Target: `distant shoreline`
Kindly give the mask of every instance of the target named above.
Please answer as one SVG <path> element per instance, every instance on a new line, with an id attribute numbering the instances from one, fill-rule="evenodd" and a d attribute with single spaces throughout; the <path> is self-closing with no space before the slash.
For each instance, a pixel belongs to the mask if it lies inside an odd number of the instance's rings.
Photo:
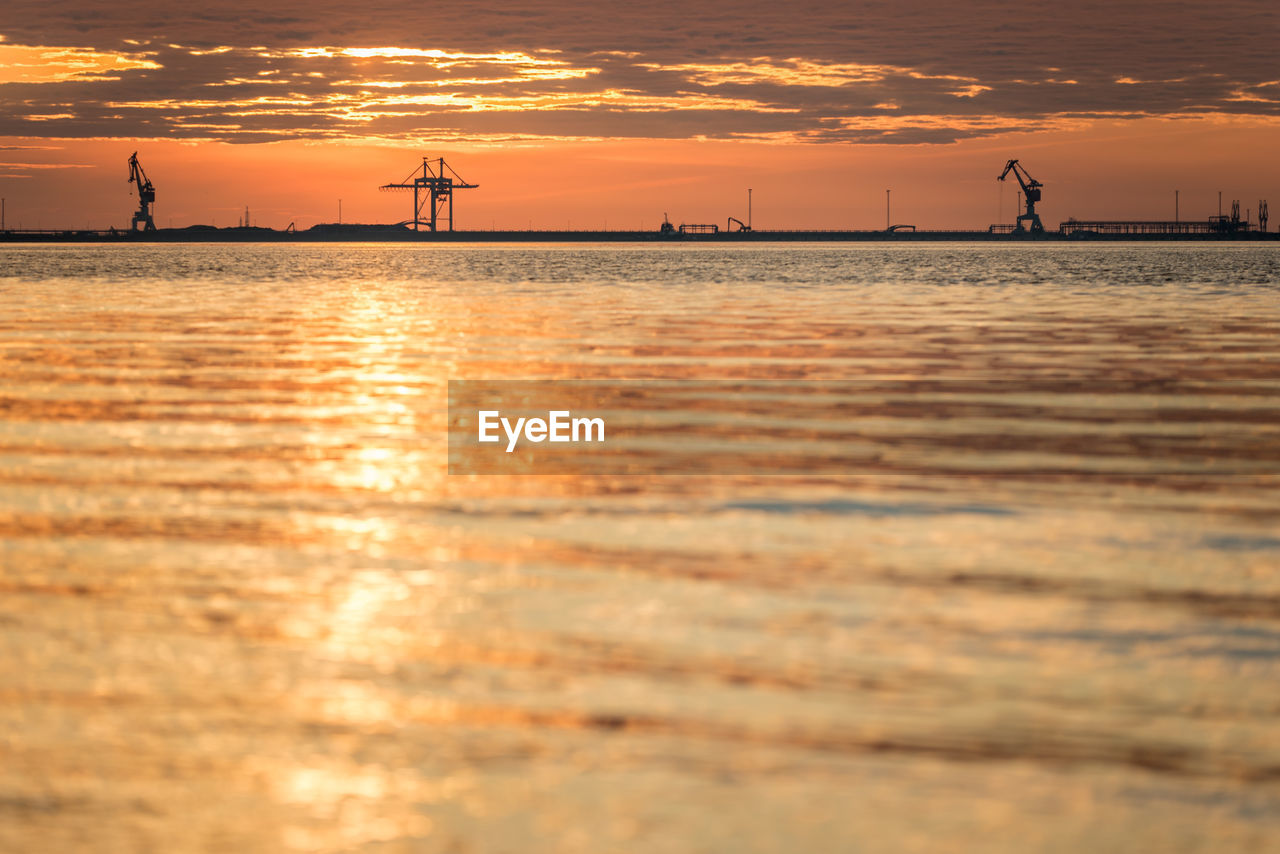
<path id="1" fill-rule="evenodd" d="M 1255 231 L 1220 233 L 1107 233 L 1050 231 L 1039 234 L 1019 234 L 973 230 L 778 230 L 722 231 L 715 233 L 664 233 L 654 230 L 497 230 L 415 231 L 399 225 L 322 225 L 303 231 L 248 227 L 217 228 L 200 226 L 143 232 L 79 229 L 12 229 L 0 232 L 0 243 L 237 243 L 256 242 L 291 243 L 342 242 L 525 243 L 612 242 L 673 244 L 692 243 L 859 242 L 905 243 L 918 242 L 1078 243 L 1083 242 L 1280 242 L 1280 233 Z"/>

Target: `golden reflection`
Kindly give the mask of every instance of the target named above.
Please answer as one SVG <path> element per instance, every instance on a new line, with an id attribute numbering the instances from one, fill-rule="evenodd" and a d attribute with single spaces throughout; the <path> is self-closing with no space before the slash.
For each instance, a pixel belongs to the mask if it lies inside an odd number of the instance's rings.
<path id="1" fill-rule="evenodd" d="M 420 612 L 423 607 L 433 602 L 435 594 L 429 594 L 424 604 L 423 597 L 433 589 L 434 575 L 426 579 L 416 578 L 413 584 L 392 571 L 364 570 L 350 573 L 337 587 L 333 604 L 326 609 L 323 617 L 324 635 L 316 644 L 316 652 L 326 658 L 344 661 L 361 661 L 385 672 L 392 670 L 404 655 L 407 644 L 420 641 L 419 633 L 409 633 L 406 611 Z M 370 723 L 393 718 L 392 710 L 373 687 L 363 682 L 344 682 L 340 691 L 329 690 L 315 701 L 327 717 L 354 723 Z"/>
<path id="2" fill-rule="evenodd" d="M 355 479 L 355 485 L 365 490 L 389 491 L 397 486 L 397 481 L 388 470 L 388 463 L 396 457 L 396 451 L 386 448 L 365 448 L 359 450 L 355 455 L 361 464 Z"/>
<path id="3" fill-rule="evenodd" d="M 348 494 L 354 490 L 404 498 L 430 486 L 428 437 L 431 425 L 423 418 L 430 410 L 435 380 L 419 371 L 430 363 L 406 358 L 425 324 L 411 319 L 384 288 L 357 286 L 345 296 L 340 311 L 316 319 L 299 338 L 291 355 L 296 364 L 308 365 L 312 376 L 298 402 L 306 406 L 309 418 L 325 422 L 324 432 L 313 434 L 319 445 L 294 478 L 328 494 Z M 331 535 L 368 554 L 380 554 L 400 536 L 399 524 L 392 515 L 364 513 L 360 514 L 325 514 L 320 526 Z"/>
<path id="4" fill-rule="evenodd" d="M 282 830 L 283 841 L 290 850 L 331 850 L 424 836 L 431 832 L 434 823 L 416 809 L 415 805 L 441 798 L 449 789 L 379 764 L 359 764 L 348 761 L 314 758 L 305 765 L 288 765 L 260 760 L 249 762 L 245 772 L 265 779 L 275 800 L 282 804 L 299 806 L 306 810 L 307 821 L 286 825 Z"/>
<path id="5" fill-rule="evenodd" d="M 1 636 L 22 660 L 0 696 L 9 787 L 0 850 L 77 850 L 108 832 L 103 848 L 199 846 L 250 851 L 379 849 L 582 850 L 719 850 L 784 829 L 811 833 L 795 850 L 929 848 L 922 810 L 990 842 L 994 823 L 1012 851 L 1049 838 L 1086 850 L 1160 829 L 1153 851 L 1196 838 L 1215 850 L 1243 850 L 1264 833 L 1276 757 L 1276 479 L 1044 480 L 1037 478 L 445 478 L 445 382 L 451 378 L 870 378 L 999 376 L 991 411 L 943 390 L 914 410 L 892 395 L 844 410 L 895 449 L 928 429 L 957 460 L 1043 430 L 1045 400 L 1008 398 L 1009 378 L 1148 378 L 1161 368 L 1259 384 L 1269 395 L 1181 400 L 1185 430 L 1212 423 L 1242 455 L 1277 460 L 1273 422 L 1276 309 L 1266 293 L 1201 302 L 1100 289 L 1080 303 L 1051 287 L 943 288 L 788 289 L 735 276 L 721 253 L 706 255 L 736 284 L 675 291 L 577 284 L 559 289 L 440 279 L 411 266 L 432 253 L 468 254 L 501 269 L 507 250 L 398 247 L 297 250 L 299 269 L 364 252 L 356 272 L 295 290 L 251 284 L 279 247 L 250 251 L 237 296 L 165 274 L 145 282 L 147 313 L 114 277 L 69 301 L 64 280 L 37 300 L 0 292 L 12 315 L 0 353 L 7 384 L 0 430 Z M 1053 427 L 1063 452 L 1103 455 L 1127 435 L 1151 455 L 1164 408 L 1134 397 L 1139 419 L 1082 408 Z M 879 797 L 859 841 L 827 818 L 867 799 Z M 640 281 L 670 254 L 606 249 Z M 611 837 L 611 818 L 651 808 L 638 845 Z M 1234 246 L 1221 280 L 1271 268 Z M 701 426 L 725 399 L 701 394 L 682 406 Z M 856 274 L 872 250 L 840 250 L 835 278 Z M 750 250 L 753 271 L 781 252 L 792 265 L 816 249 Z M 569 256 L 550 249 L 516 255 L 536 280 L 536 261 Z M 523 817 L 550 818 L 535 837 Z"/>

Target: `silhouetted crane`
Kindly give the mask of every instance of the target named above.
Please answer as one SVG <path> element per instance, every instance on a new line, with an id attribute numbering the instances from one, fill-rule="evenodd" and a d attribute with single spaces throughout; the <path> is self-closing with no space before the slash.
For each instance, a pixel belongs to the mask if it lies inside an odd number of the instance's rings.
<path id="1" fill-rule="evenodd" d="M 427 224 L 432 232 L 437 231 L 439 218 L 447 218 L 449 231 L 453 231 L 453 190 L 475 188 L 480 185 L 467 183 L 440 157 L 433 161 L 423 157 L 421 171 L 417 170 L 400 183 L 381 185 L 380 190 L 412 190 L 414 194 L 414 215 L 412 221 L 415 230 L 419 229 L 420 224 Z M 422 217 L 422 208 L 429 203 L 431 216 L 426 221 Z M 447 203 L 447 217 L 440 217 Z M 447 169 L 452 177 L 445 175 Z M 436 168 L 432 168 L 432 163 L 436 164 Z"/>
<path id="2" fill-rule="evenodd" d="M 141 222 L 143 231 L 155 231 L 156 227 L 153 219 L 153 207 L 155 199 L 155 187 L 147 177 L 138 160 L 137 152 L 134 152 L 129 159 L 130 175 L 128 181 L 137 185 L 139 197 L 139 208 L 133 215 L 131 229 L 137 231 Z"/>
<path id="3" fill-rule="evenodd" d="M 1017 215 L 1017 226 L 1014 233 L 1024 233 L 1028 231 L 1035 234 L 1043 233 L 1044 229 L 1039 216 L 1035 209 L 1036 203 L 1040 201 L 1042 184 L 1034 179 L 1019 163 L 1017 159 L 1010 159 L 998 179 L 1003 182 L 1011 170 L 1021 185 L 1025 201 L 1025 213 Z M 1023 225 L 1024 221 L 1031 223 L 1029 229 Z"/>

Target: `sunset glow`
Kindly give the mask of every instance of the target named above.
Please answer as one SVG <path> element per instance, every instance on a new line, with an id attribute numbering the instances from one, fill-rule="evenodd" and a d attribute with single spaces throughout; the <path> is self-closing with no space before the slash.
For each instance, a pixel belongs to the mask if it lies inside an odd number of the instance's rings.
<path id="1" fill-rule="evenodd" d="M 675 4 L 623 0 L 0 0 L 0 793 L 0 853 L 491 854 L 1253 852 L 1280 848 L 1280 233 L 1266 200 L 1280 202 L 1280 5 L 1276 0 L 700 0 Z"/>
<path id="2" fill-rule="evenodd" d="M 187 148 L 157 178 L 159 217 L 176 225 L 213 222 L 222 207 L 312 208 L 311 195 L 341 198 L 368 219 L 395 221 L 375 189 L 423 155 L 446 155 L 483 188 L 466 199 L 473 225 L 563 227 L 574 219 L 573 197 L 579 222 L 632 228 L 658 221 L 663 210 L 720 219 L 748 186 L 768 185 L 776 161 L 786 158 L 794 191 L 760 197 L 780 227 L 846 227 L 881 219 L 878 197 L 891 187 L 901 200 L 930 197 L 910 218 L 924 226 L 984 226 L 991 218 L 994 170 L 1009 156 L 1022 156 L 1047 178 L 1046 215 L 1065 219 L 1072 196 L 1095 200 L 1092 216 L 1160 216 L 1174 189 L 1186 189 L 1193 211 L 1219 189 L 1232 199 L 1280 195 L 1280 168 L 1273 156 L 1245 165 L 1234 152 L 1280 141 L 1280 83 L 1275 74 L 1276 17 L 1258 3 L 1076 5 L 1073 14 L 1050 8 L 1025 21 L 1003 3 L 968 4 L 963 10 L 925 0 L 894 7 L 809 8 L 793 14 L 766 4 L 705 4 L 684 18 L 607 2 L 587 15 L 571 5 L 546 4 L 514 13 L 499 7 L 405 9 L 398 4 L 287 4 L 268 17 L 231 2 L 203 16 L 148 2 L 94 12 L 86 29 L 75 11 L 18 0 L 0 30 L 0 168 L 9 209 L 24 222 L 109 225 L 130 207 L 116 182 L 121 150 L 163 163 L 175 141 Z M 648 164 L 687 191 L 640 200 L 615 194 Z M 324 180 L 281 163 L 313 161 L 303 148 L 329 145 Z M 42 179 L 71 164 L 88 166 L 77 194 Z M 1131 149 L 1157 150 L 1161 170 L 1121 171 Z M 260 180 L 205 184 L 190 175 L 234 171 L 244 175 L 268 171 Z M 623 173 L 602 182 L 591 161 L 614 160 Z M 1067 169 L 1086 150 L 1100 158 L 1088 170 Z M 495 164 L 532 158 L 538 167 L 518 170 Z M 352 148 L 396 152 L 396 157 L 353 155 Z M 1107 16 L 1105 29 L 1081 25 L 1095 14 Z M 540 195 L 545 204 L 527 207 L 520 201 Z M 335 218 L 315 209 L 311 222 Z"/>

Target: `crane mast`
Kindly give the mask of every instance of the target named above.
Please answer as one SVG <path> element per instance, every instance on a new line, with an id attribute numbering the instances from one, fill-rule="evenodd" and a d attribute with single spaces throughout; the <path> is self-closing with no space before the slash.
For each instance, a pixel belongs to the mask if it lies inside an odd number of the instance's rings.
<path id="1" fill-rule="evenodd" d="M 414 195 L 412 224 L 415 231 L 425 224 L 432 232 L 438 231 L 441 221 L 447 222 L 449 231 L 454 231 L 453 196 L 455 190 L 476 188 L 480 186 L 466 182 L 441 158 L 430 160 L 424 157 L 421 168 L 401 182 L 379 186 L 379 190 L 412 190 Z M 429 207 L 429 217 L 423 217 L 423 207 Z"/>
<path id="2" fill-rule="evenodd" d="M 1040 201 L 1042 184 L 1033 178 L 1020 164 L 1017 159 L 1010 159 L 997 180 L 1004 181 L 1011 170 L 1021 186 L 1025 203 L 1025 212 L 1017 216 L 1017 226 L 1014 233 L 1025 233 L 1029 231 L 1034 234 L 1044 233 L 1044 229 L 1039 215 L 1035 209 L 1036 203 Z M 1024 222 L 1030 225 L 1024 226 Z"/>
<path id="3" fill-rule="evenodd" d="M 156 230 L 153 217 L 153 207 L 155 199 L 155 187 L 147 177 L 138 160 L 136 151 L 129 157 L 129 165 L 130 169 L 129 182 L 137 185 L 139 198 L 139 207 L 132 217 L 131 230 L 136 231 L 141 230 L 150 232 Z"/>

